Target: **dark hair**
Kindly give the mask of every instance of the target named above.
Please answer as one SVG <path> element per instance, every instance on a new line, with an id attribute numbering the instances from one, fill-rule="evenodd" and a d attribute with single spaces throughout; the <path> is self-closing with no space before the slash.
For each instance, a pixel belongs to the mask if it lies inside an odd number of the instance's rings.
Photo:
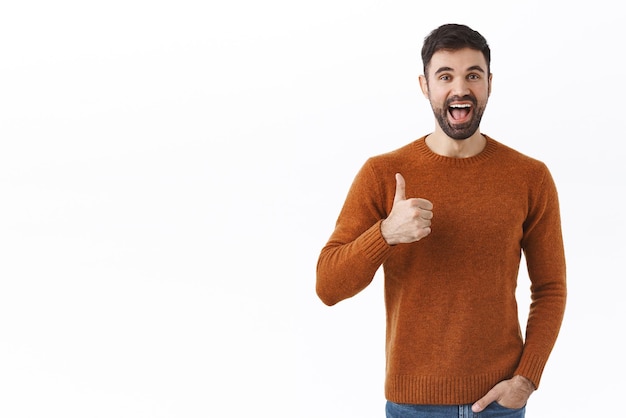
<path id="1" fill-rule="evenodd" d="M 425 39 L 421 52 L 424 74 L 427 78 L 427 69 L 434 53 L 441 50 L 449 50 L 453 51 L 465 48 L 470 48 L 482 52 L 486 61 L 488 74 L 490 74 L 490 49 L 485 38 L 478 32 L 465 25 L 459 24 L 445 24 L 433 30 Z"/>

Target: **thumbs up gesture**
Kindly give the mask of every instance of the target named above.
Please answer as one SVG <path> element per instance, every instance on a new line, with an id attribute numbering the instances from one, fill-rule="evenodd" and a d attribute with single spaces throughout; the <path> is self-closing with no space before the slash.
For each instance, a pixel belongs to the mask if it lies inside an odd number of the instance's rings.
<path id="1" fill-rule="evenodd" d="M 430 226 L 433 215 L 433 204 L 428 200 L 421 198 L 411 198 L 407 199 L 405 193 L 405 181 L 403 177 L 400 173 L 396 173 L 395 177 L 396 181 L 396 187 L 393 206 L 389 216 L 381 223 L 381 233 L 389 245 L 393 245 L 401 243 L 409 243 L 418 241 L 430 234 L 431 230 Z"/>

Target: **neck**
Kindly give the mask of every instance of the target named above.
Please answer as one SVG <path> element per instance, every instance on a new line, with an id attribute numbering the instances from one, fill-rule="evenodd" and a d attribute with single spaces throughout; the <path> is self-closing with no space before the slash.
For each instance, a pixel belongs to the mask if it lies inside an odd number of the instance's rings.
<path id="1" fill-rule="evenodd" d="M 441 132 L 436 131 L 426 137 L 426 145 L 435 153 L 446 157 L 457 158 L 466 158 L 474 156 L 482 152 L 486 145 L 486 138 L 478 131 L 468 138 L 463 140 L 457 140 L 453 139 Z"/>

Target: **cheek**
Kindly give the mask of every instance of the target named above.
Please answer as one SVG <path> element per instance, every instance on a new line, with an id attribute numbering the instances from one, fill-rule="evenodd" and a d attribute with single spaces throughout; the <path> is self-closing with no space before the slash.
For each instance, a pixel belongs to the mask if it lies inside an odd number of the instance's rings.
<path id="1" fill-rule="evenodd" d="M 444 106 L 445 103 L 447 98 L 446 94 L 445 94 L 440 91 L 434 90 L 435 91 L 431 90 L 430 89 L 428 97 L 431 103 L 435 105 L 437 106 L 435 107 L 440 107 Z"/>

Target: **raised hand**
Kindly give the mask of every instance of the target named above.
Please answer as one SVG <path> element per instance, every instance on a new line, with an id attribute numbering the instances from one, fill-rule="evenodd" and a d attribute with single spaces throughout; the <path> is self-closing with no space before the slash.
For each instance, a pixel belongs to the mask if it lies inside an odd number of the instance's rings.
<path id="1" fill-rule="evenodd" d="M 405 193 L 405 181 L 403 177 L 400 173 L 396 173 L 395 177 L 396 181 L 396 187 L 393 206 L 389 216 L 381 223 L 381 233 L 389 245 L 393 245 L 403 243 L 409 243 L 418 241 L 430 234 L 431 230 L 430 226 L 433 215 L 433 204 L 428 200 L 421 198 L 411 198 L 407 199 Z"/>

